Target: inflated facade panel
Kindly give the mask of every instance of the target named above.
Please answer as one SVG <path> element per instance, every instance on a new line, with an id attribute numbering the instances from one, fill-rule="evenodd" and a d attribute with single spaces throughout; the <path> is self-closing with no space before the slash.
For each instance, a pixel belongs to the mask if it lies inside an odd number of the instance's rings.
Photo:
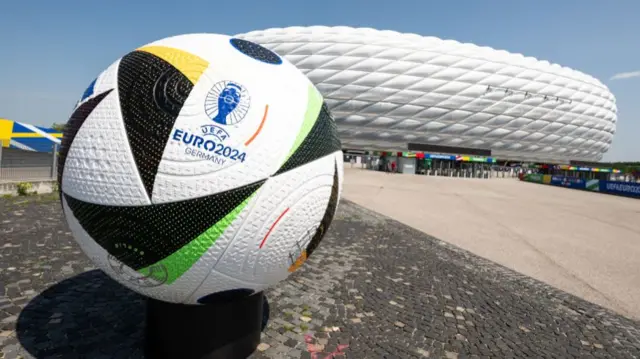
<path id="1" fill-rule="evenodd" d="M 275 51 L 293 63 L 309 77 L 323 94 L 337 122 L 344 148 L 375 150 L 406 150 L 408 142 L 491 149 L 495 155 L 505 158 L 556 161 L 566 161 L 570 159 L 599 160 L 609 148 L 616 128 L 617 110 L 614 96 L 600 81 L 579 71 L 505 51 L 433 37 L 363 28 L 313 26 L 303 27 L 276 28 L 242 34 L 237 36 L 258 43 Z"/>

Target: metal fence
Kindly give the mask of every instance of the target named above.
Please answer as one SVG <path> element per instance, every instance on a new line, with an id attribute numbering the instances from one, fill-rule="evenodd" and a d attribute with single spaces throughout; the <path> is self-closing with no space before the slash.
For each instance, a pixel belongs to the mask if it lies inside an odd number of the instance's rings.
<path id="1" fill-rule="evenodd" d="M 0 146 L 0 182 L 28 181 L 41 180 L 51 180 L 56 178 L 57 164 L 56 154 L 58 150 L 58 145 L 52 145 L 52 152 L 36 152 L 12 148 L 4 148 Z"/>

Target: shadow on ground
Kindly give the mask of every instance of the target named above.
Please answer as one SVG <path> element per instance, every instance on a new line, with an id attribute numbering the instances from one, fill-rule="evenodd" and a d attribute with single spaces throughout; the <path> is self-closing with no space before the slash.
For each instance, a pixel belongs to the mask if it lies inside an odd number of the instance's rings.
<path id="1" fill-rule="evenodd" d="M 114 359 L 133 358 L 143 358 L 144 332 L 146 309 L 146 301 L 143 297 L 112 280 L 101 271 L 93 270 L 67 279 L 49 288 L 31 300 L 19 315 L 16 327 L 17 337 L 24 349 L 36 358 L 62 358 L 66 359 L 77 358 L 110 358 Z M 269 304 L 265 297 L 263 313 L 263 330 L 269 318 Z"/>
<path id="2" fill-rule="evenodd" d="M 145 301 L 143 297 L 115 282 L 99 270 L 92 270 L 67 279 L 51 287 L 32 299 L 20 313 L 16 327 L 17 337 L 24 349 L 37 358 L 62 358 L 66 359 L 77 358 L 142 358 L 143 332 L 145 317 Z"/>

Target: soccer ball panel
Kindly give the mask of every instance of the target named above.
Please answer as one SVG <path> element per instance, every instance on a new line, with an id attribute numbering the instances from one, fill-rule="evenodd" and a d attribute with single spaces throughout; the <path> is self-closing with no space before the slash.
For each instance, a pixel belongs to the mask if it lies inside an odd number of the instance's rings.
<path id="1" fill-rule="evenodd" d="M 304 79 L 298 81 L 281 79 L 281 83 L 267 83 L 258 77 L 234 68 L 222 74 L 214 68 L 207 70 L 192 91 L 174 125 L 157 172 L 153 196 L 154 204 L 197 197 L 199 193 L 215 193 L 269 177 L 282 165 L 299 131 L 308 106 L 310 89 L 314 88 Z M 230 92 L 226 96 L 238 98 L 238 106 L 223 119 L 231 124 L 221 123 L 225 108 L 225 91 Z M 234 57 L 243 55 L 234 53 Z M 288 86 L 282 86 L 283 80 Z"/>
<path id="2" fill-rule="evenodd" d="M 184 302 L 188 292 L 172 290 L 174 288 L 167 288 L 164 284 L 166 280 L 166 272 L 161 269 L 155 271 L 153 275 L 149 276 L 136 271 L 118 260 L 101 246 L 87 233 L 71 211 L 66 201 L 63 196 L 62 200 L 65 217 L 69 226 L 76 240 L 83 251 L 93 262 L 96 266 L 116 281 L 128 288 L 144 295 L 151 296 L 157 299 L 177 303 Z"/>
<path id="3" fill-rule="evenodd" d="M 233 241 L 233 251 L 227 251 L 218 262 L 219 271 L 249 281 L 259 281 L 256 277 L 262 278 L 267 283 L 280 281 L 288 274 L 287 270 L 300 255 L 295 255 L 292 261 L 289 254 L 297 243 L 303 250 L 308 243 L 302 243 L 302 237 L 311 231 L 315 232 L 325 212 L 331 192 L 336 165 L 334 155 L 329 155 L 288 172 L 271 178 L 263 185 L 257 195 L 259 202 L 251 209 L 249 217 L 244 220 L 243 226 L 236 231 L 236 237 Z M 275 280 L 264 276 L 268 273 L 280 279 Z"/>
<path id="4" fill-rule="evenodd" d="M 90 87 L 92 95 L 79 104 L 76 111 L 79 116 L 87 116 L 80 125 L 73 141 L 68 150 L 62 171 L 61 188 L 64 193 L 91 203 L 110 205 L 147 205 L 149 201 L 135 163 L 120 112 L 120 104 L 117 86 L 117 74 L 120 61 L 116 61 L 95 80 Z M 83 108 L 99 99 L 99 103 L 87 114 Z M 66 135 L 62 146 L 68 146 Z"/>

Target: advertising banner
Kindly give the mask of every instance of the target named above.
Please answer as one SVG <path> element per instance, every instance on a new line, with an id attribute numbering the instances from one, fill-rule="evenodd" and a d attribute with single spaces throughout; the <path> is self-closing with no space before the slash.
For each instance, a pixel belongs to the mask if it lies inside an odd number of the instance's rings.
<path id="1" fill-rule="evenodd" d="M 640 198 L 640 183 L 623 182 L 611 181 L 599 181 L 599 188 L 600 192 L 608 193 L 626 196 L 631 197 L 636 197 Z"/>
<path id="2" fill-rule="evenodd" d="M 432 154 L 425 154 L 426 159 L 427 158 L 436 159 L 455 160 L 456 160 L 456 156 L 450 155 Z"/>
<path id="3" fill-rule="evenodd" d="M 541 174 L 526 174 L 524 177 L 524 181 L 536 183 L 543 183 L 543 175 Z"/>
<path id="4" fill-rule="evenodd" d="M 573 177 L 559 176 L 554 176 L 550 177 L 552 178 L 550 184 L 552 185 L 570 188 L 579 189 L 586 189 L 586 181 L 582 179 Z"/>
<path id="5" fill-rule="evenodd" d="M 594 179 L 587 180 L 575 177 L 571 177 L 555 175 L 529 174 L 523 175 L 522 172 L 519 176 L 521 180 L 537 183 L 546 184 L 568 188 L 586 190 L 618 195 L 629 197 L 640 198 L 640 183 L 612 181 L 609 181 Z"/>
<path id="6" fill-rule="evenodd" d="M 564 180 L 565 176 L 554 175 L 551 177 L 550 184 L 557 185 L 561 185 L 561 184 Z"/>
<path id="7" fill-rule="evenodd" d="M 600 187 L 598 179 L 593 179 L 586 181 L 586 189 L 592 191 L 599 191 L 599 187 Z"/>

